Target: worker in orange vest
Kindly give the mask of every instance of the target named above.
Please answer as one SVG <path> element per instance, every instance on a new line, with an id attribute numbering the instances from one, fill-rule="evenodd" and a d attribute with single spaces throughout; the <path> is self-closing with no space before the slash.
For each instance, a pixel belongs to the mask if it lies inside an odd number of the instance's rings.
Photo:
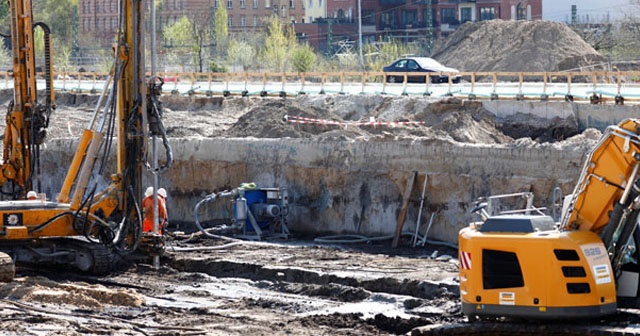
<path id="1" fill-rule="evenodd" d="M 142 202 L 142 206 L 144 215 L 143 224 L 143 232 L 153 232 L 153 187 L 148 187 L 145 192 L 145 196 Z M 166 202 L 167 192 L 163 187 L 158 190 L 158 216 L 159 222 L 158 229 L 158 233 L 162 235 L 162 230 L 167 226 L 168 222 L 168 216 L 166 208 Z"/>

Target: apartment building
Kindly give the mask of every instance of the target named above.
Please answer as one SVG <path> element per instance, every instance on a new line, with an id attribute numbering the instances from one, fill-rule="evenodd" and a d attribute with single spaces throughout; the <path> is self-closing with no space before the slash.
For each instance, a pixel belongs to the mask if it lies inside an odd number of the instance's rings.
<path id="1" fill-rule="evenodd" d="M 157 26 L 160 32 L 165 26 L 172 24 L 184 15 L 204 24 L 212 24 L 215 11 L 219 6 L 225 6 L 228 13 L 228 26 L 231 33 L 255 31 L 264 27 L 266 18 L 275 14 L 285 21 L 293 24 L 300 39 L 307 41 L 319 51 L 328 51 L 336 42 L 347 40 L 358 41 L 358 26 L 360 22 L 364 41 L 376 41 L 382 36 L 388 36 L 410 41 L 418 39 L 445 37 L 465 22 L 496 19 L 511 20 L 537 20 L 542 18 L 542 0 L 161 0 L 156 8 Z M 81 48 L 90 45 L 103 48 L 109 46 L 113 43 L 117 22 L 117 2 L 113 0 L 79 0 L 79 31 Z M 359 20 L 359 11 L 363 19 Z"/>
<path id="2" fill-rule="evenodd" d="M 495 19 L 512 20 L 540 20 L 542 16 L 542 0 L 360 0 L 361 10 L 362 37 L 366 41 L 374 41 L 383 36 L 403 39 L 405 41 L 413 41 L 418 39 L 446 37 L 462 24 L 468 21 L 479 21 Z M 350 21 L 341 20 L 336 14 L 337 10 L 327 10 L 326 17 L 321 19 L 316 17 L 313 22 L 296 24 L 296 30 L 300 39 L 305 39 L 318 50 L 327 50 L 333 42 L 344 40 L 358 41 L 357 1 L 341 0 L 343 1 L 332 0 L 328 2 L 341 4 L 343 13 L 348 13 L 347 8 L 356 8 L 354 20 Z"/>

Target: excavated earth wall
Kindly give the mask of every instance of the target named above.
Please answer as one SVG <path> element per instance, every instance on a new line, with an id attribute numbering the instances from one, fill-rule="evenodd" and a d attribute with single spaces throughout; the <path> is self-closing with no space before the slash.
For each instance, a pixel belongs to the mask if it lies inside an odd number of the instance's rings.
<path id="1" fill-rule="evenodd" d="M 183 138 L 171 140 L 176 162 L 168 172 L 160 177 L 160 184 L 169 189 L 170 222 L 192 222 L 194 205 L 207 194 L 224 186 L 233 187 L 250 180 L 261 186 L 288 187 L 292 201 L 288 227 L 294 232 L 316 234 L 331 232 L 371 235 L 387 235 L 394 232 L 409 174 L 414 170 L 420 173 L 413 189 L 404 228 L 414 230 L 417 221 L 420 196 L 425 174 L 428 178 L 420 231 L 424 234 L 432 212 L 437 214 L 428 235 L 430 239 L 457 242 L 457 231 L 474 218 L 469 212 L 475 197 L 519 191 L 534 191 L 537 203 L 545 205 L 550 202 L 554 187 L 560 187 L 565 194 L 571 192 L 584 158 L 584 150 L 567 150 L 548 145 L 534 148 L 452 143 L 440 140 L 362 141 L 342 141 L 322 142 L 313 139 Z M 51 172 L 51 177 L 43 186 L 48 195 L 59 189 L 75 147 L 75 142 L 70 139 L 58 139 L 49 143 L 43 159 L 43 170 Z M 225 210 L 218 205 L 203 208 L 199 216 L 201 222 L 224 216 Z"/>

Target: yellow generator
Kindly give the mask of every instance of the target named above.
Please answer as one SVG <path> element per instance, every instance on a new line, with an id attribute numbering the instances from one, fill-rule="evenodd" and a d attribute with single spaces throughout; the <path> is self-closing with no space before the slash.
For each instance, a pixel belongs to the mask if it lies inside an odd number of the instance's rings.
<path id="1" fill-rule="evenodd" d="M 640 120 L 628 119 L 615 126 L 610 126 L 589 155 L 573 193 L 565 199 L 566 208 L 558 224 L 549 215 L 501 214 L 490 216 L 485 210 L 482 222 L 473 223 L 459 232 L 459 264 L 462 311 L 471 319 L 493 317 L 543 318 L 550 319 L 593 317 L 615 313 L 617 307 L 637 307 L 639 287 L 638 244 L 640 237 L 636 229 L 640 207 L 640 182 L 638 175 L 640 164 Z"/>

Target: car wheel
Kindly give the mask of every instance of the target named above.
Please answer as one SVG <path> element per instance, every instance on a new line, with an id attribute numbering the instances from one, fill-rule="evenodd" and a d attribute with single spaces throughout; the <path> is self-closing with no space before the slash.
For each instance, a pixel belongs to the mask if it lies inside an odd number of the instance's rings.
<path id="1" fill-rule="evenodd" d="M 390 83 L 396 83 L 396 77 L 394 76 L 388 76 L 387 78 L 387 82 Z"/>

